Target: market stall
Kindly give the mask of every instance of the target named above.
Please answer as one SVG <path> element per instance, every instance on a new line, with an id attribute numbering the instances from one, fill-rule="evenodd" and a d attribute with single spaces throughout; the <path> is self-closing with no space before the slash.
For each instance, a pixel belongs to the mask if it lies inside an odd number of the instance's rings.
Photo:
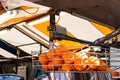
<path id="1" fill-rule="evenodd" d="M 112 79 L 111 74 L 114 69 L 110 69 L 112 67 L 114 68 L 114 66 L 110 65 L 110 60 L 111 56 L 110 55 L 112 49 L 113 52 L 115 50 L 110 47 L 119 48 L 119 28 L 116 29 L 108 26 L 116 26 L 111 22 L 109 25 L 109 21 L 103 20 L 103 21 L 96 19 L 92 16 L 90 17 L 84 14 L 83 15 L 78 11 L 79 12 L 77 13 L 81 15 L 74 14 L 78 12 L 77 11 L 76 9 L 67 9 L 58 5 L 58 7 L 56 8 L 54 2 L 58 4 L 57 2 L 53 0 L 53 6 L 51 6 L 51 2 L 47 1 L 49 2 L 44 1 L 39 3 L 38 2 L 37 0 L 33 1 L 32 0 L 28 1 L 11 0 L 7 1 L 1 0 L 2 5 L 3 5 L 2 9 L 5 9 L 6 12 L 2 11 L 0 16 L 1 20 L 0 29 L 1 32 L 6 31 L 6 33 L 0 35 L 0 42 L 1 40 L 0 48 L 2 57 L 7 57 L 8 61 L 13 62 L 10 58 L 14 58 L 16 61 L 18 66 L 19 61 L 28 58 L 30 59 L 29 62 L 31 62 L 30 66 L 26 65 L 26 66 L 31 68 L 28 70 L 32 70 L 33 70 L 33 72 L 31 71 L 29 76 L 28 80 L 33 80 L 36 76 L 31 77 L 33 76 L 30 75 L 35 75 L 37 74 L 34 74 L 34 68 L 38 71 L 42 72 L 39 76 L 38 74 L 36 78 L 45 78 L 47 75 L 50 80 L 55 80 L 55 78 L 60 80 L 63 78 L 66 80 L 78 80 L 78 78 L 84 80 L 88 80 L 88 78 L 98 80 L 98 79 L 103 80 L 108 79 L 108 80 Z M 80 15 L 87 17 L 92 19 L 92 20 L 80 18 Z M 107 25 L 107 27 L 100 24 L 98 24 L 98 22 L 103 23 Z M 99 14 L 95 16 L 98 16 L 101 20 L 102 18 Z M 82 8 L 79 6 L 77 7 L 74 5 L 75 8 Z M 64 7 L 66 7 L 73 6 L 71 5 L 67 6 Z M 45 6 L 41 5 L 39 4 L 44 4 Z M 110 19 L 111 21 L 111 17 L 107 17 Z M 55 8 L 55 9 L 50 9 L 52 8 L 50 7 Z M 9 4 L 12 2 L 14 4 Z M 40 75 L 46 73 L 45 75 Z M 68 75 L 69 79 L 65 77 L 67 77 Z M 96 1 L 95 4 L 97 4 Z M 84 0 L 83 3 L 84 5 Z M 93 4 L 95 3 L 90 3 Z M 71 13 L 72 10 L 72 15 Z M 118 66 L 120 65 L 115 65 Z M 50 68 L 45 68 L 48 67 Z"/>

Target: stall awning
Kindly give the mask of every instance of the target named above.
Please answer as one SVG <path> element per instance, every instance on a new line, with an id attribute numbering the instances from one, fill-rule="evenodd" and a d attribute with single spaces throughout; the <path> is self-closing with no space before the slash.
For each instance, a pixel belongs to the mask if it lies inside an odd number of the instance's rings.
<path id="1" fill-rule="evenodd" d="M 10 9 L 10 11 L 4 12 L 4 13 L 0 15 L 1 20 L 0 21 L 0 27 L 1 31 L 8 29 L 9 29 L 7 32 L 1 35 L 0 34 L 0 38 L 4 40 L 17 48 L 21 50 L 22 50 L 28 54 L 31 54 L 31 51 L 45 51 L 49 49 L 49 33 L 47 29 L 47 28 L 49 25 L 49 16 L 48 12 L 50 8 L 41 5 L 37 5 L 38 7 L 26 5 L 24 4 L 25 5 L 20 5 L 16 7 L 18 8 L 13 8 L 13 10 Z M 103 37 L 109 33 L 110 33 L 114 30 L 113 29 L 106 27 L 84 19 L 74 16 L 69 13 L 62 11 L 59 16 L 56 16 L 56 24 L 59 26 L 61 26 L 67 29 L 67 35 L 71 36 L 72 37 L 89 41 L 94 41 L 99 38 Z M 65 40 L 59 41 L 57 39 L 54 46 L 63 45 L 70 48 L 82 48 L 86 46 L 87 45 L 83 44 L 67 40 Z M 37 8 L 39 8 L 37 12 L 33 14 L 30 14 L 34 12 L 35 12 Z"/>

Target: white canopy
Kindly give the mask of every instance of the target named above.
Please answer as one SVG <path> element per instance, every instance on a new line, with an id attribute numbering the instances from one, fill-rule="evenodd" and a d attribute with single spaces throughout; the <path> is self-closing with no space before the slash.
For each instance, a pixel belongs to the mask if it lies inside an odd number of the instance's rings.
<path id="1" fill-rule="evenodd" d="M 31 55 L 31 51 L 46 51 L 49 47 L 49 33 L 47 29 L 47 28 L 49 25 L 49 21 L 50 19 L 48 14 L 47 14 L 50 8 L 40 5 L 34 4 L 30 2 L 31 5 L 28 5 L 29 1 L 25 1 L 24 5 L 19 4 L 18 6 L 13 4 L 17 4 L 15 3 L 11 4 L 7 3 L 8 7 L 12 5 L 12 7 L 8 8 L 11 11 L 4 12 L 4 13 L 0 15 L 0 28 L 2 29 L 11 26 L 9 30 L 5 33 L 1 35 L 0 34 L 0 39 L 4 40 L 6 44 L 8 43 L 11 44 L 7 46 L 13 45 L 16 49 L 19 49 L 25 52 L 30 55 Z M 56 16 L 56 24 L 63 27 L 67 29 L 67 33 L 68 35 L 76 38 L 85 40 L 89 41 L 93 41 L 92 42 L 99 38 L 100 38 L 113 31 L 113 30 L 110 29 L 100 25 L 97 25 L 98 26 L 102 27 L 105 30 L 101 30 L 95 26 L 96 24 L 91 22 L 72 15 L 68 13 L 64 12 L 60 12 L 60 16 Z M 68 47 L 76 47 L 82 48 L 86 46 L 83 44 L 70 41 L 63 40 L 61 41 L 56 41 L 55 44 L 56 46 L 62 44 L 67 46 Z M 10 55 L 8 56 L 9 52 L 4 50 L 3 46 L 1 46 L 0 51 L 1 55 L 3 56 L 4 53 L 8 55 L 4 55 L 4 57 L 15 57 L 17 55 Z M 37 12 L 33 14 L 32 13 L 39 8 Z M 44 14 L 46 15 L 44 16 L 40 16 Z M 5 29 L 0 32 L 7 30 Z M 31 19 L 32 19 L 32 21 L 28 21 Z M 21 7 L 22 5 L 22 8 L 18 8 Z M 33 5 L 35 6 L 30 6 Z M 36 7 L 37 5 L 37 9 Z M 107 33 L 106 31 L 107 29 Z M 17 52 L 15 53 L 17 54 Z M 14 10 L 11 10 L 12 9 Z"/>

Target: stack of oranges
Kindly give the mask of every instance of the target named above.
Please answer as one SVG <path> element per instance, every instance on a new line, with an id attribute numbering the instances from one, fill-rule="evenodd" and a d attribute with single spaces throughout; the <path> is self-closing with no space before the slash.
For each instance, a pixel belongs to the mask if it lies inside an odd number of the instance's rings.
<path id="1" fill-rule="evenodd" d="M 76 50 L 70 50 L 64 47 L 65 48 L 57 48 L 53 50 L 50 50 L 46 53 L 40 55 L 39 58 L 39 62 L 41 63 L 42 67 L 43 70 L 50 71 L 54 70 L 59 71 L 96 71 L 94 70 L 99 71 L 110 71 L 110 67 L 109 70 L 105 62 L 98 58 L 94 56 L 91 56 L 90 53 L 86 52 L 87 53 L 80 52 L 76 52 Z"/>

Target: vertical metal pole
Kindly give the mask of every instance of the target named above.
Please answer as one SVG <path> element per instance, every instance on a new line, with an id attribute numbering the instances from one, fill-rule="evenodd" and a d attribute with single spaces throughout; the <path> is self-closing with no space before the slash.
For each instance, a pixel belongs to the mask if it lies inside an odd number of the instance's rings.
<path id="1" fill-rule="evenodd" d="M 40 43 L 40 53 L 39 56 L 42 52 L 42 45 Z"/>
<path id="2" fill-rule="evenodd" d="M 49 49 L 53 50 L 53 48 L 54 50 L 54 34 L 52 33 L 56 30 L 55 21 L 55 16 L 56 10 L 52 9 L 50 11 L 50 26 L 48 27 L 49 35 Z M 54 63 L 52 63 L 53 69 L 53 75 L 55 79 L 54 72 Z M 53 51 L 52 58 L 53 60 L 54 56 L 54 51 Z M 53 61 L 52 60 L 52 62 L 53 62 Z"/>
<path id="3" fill-rule="evenodd" d="M 16 68 L 16 73 L 18 73 L 18 61 L 20 53 L 20 51 L 17 47 L 17 57 Z"/>
<path id="4" fill-rule="evenodd" d="M 50 37 L 49 42 L 49 49 L 53 49 L 54 43 L 53 41 L 55 40 L 53 40 L 54 38 L 53 32 L 56 30 L 55 21 L 55 15 L 56 11 L 53 9 L 51 9 L 50 12 L 50 26 L 48 27 L 49 33 L 49 39 Z"/>
<path id="5" fill-rule="evenodd" d="M 19 59 L 20 51 L 17 47 L 17 59 Z"/>

